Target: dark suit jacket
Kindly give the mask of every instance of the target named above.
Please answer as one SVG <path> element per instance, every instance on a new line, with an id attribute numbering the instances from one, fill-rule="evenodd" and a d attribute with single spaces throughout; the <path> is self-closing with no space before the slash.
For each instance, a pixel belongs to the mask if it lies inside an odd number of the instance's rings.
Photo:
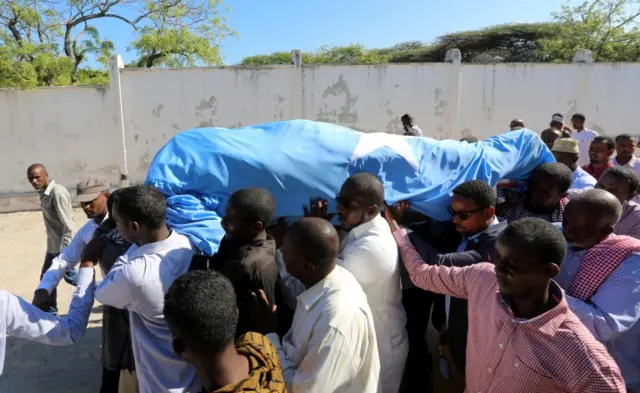
<path id="1" fill-rule="evenodd" d="M 499 224 L 495 225 L 468 242 L 465 251 L 442 254 L 433 246 L 424 241 L 421 237 L 414 233 L 409 234 L 410 239 L 426 264 L 461 267 L 468 266 L 476 263 L 489 261 L 494 249 L 496 238 L 509 224 L 504 220 L 500 219 Z M 467 300 L 451 297 L 448 326 L 448 340 L 453 360 L 459 371 L 464 374 L 466 359 L 466 346 L 468 325 Z M 432 322 L 435 328 L 440 328 L 445 322 L 444 296 L 435 301 Z"/>

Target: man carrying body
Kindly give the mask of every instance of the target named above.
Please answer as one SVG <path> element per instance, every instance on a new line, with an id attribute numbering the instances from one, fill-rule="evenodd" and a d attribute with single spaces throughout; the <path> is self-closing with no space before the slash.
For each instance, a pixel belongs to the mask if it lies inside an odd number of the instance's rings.
<path id="1" fill-rule="evenodd" d="M 177 355 L 196 368 L 199 380 L 204 384 L 203 393 L 234 393 L 238 392 L 273 393 L 286 393 L 286 386 L 277 350 L 267 338 L 258 333 L 245 333 L 234 343 L 239 313 L 234 287 L 226 277 L 216 271 L 192 271 L 174 280 L 165 296 L 163 314 L 173 336 L 173 347 Z"/>
<path id="2" fill-rule="evenodd" d="M 318 218 L 304 218 L 289 224 L 281 251 L 286 270 L 306 288 L 298 297 L 292 326 L 288 333 L 280 340 L 272 323 L 256 330 L 265 332 L 272 331 L 266 336 L 278 349 L 288 393 L 380 393 L 381 368 L 373 317 L 365 294 L 354 276 L 336 263 L 340 242 L 336 230 L 328 221 Z M 258 314 L 255 321 L 273 321 L 273 307 L 266 303 L 266 297 L 261 296 L 263 316 Z"/>
<path id="3" fill-rule="evenodd" d="M 614 152 L 615 142 L 609 136 L 598 136 L 593 139 L 589 148 L 589 157 L 590 163 L 582 168 L 591 175 L 598 181 L 603 172 L 615 165 L 611 162 L 611 158 Z"/>
<path id="4" fill-rule="evenodd" d="M 401 117 L 402 126 L 404 131 L 404 135 L 407 136 L 423 136 L 423 133 L 421 129 L 416 125 L 414 125 L 414 121 L 412 117 L 408 114 L 406 114 Z"/>
<path id="5" fill-rule="evenodd" d="M 583 114 L 577 113 L 572 116 L 571 121 L 575 130 L 570 137 L 578 141 L 580 154 L 578 165 L 585 166 L 589 164 L 590 150 L 592 141 L 599 136 L 597 132 L 585 128 L 586 117 Z"/>
<path id="6" fill-rule="evenodd" d="M 589 190 L 575 197 L 567 206 L 563 223 L 563 232 L 569 245 L 568 252 L 557 280 L 558 284 L 565 290 L 569 307 L 593 335 L 598 340 L 603 343 L 619 366 L 629 391 L 640 392 L 640 365 L 638 348 L 640 348 L 640 240 L 631 237 L 613 235 L 614 227 L 621 214 L 621 205 L 614 195 L 603 190 Z"/>
<path id="7" fill-rule="evenodd" d="M 562 215 L 565 207 L 568 202 L 567 196 L 567 192 L 571 186 L 573 174 L 569 168 L 565 165 L 560 163 L 547 163 L 541 165 L 534 170 L 531 175 L 524 200 L 513 206 L 506 209 L 498 215 L 507 219 L 510 223 L 524 218 L 533 217 L 541 218 L 552 223 L 557 222 L 562 222 Z"/>
<path id="8" fill-rule="evenodd" d="M 598 343 L 570 310 L 561 289 L 552 279 L 558 272 L 566 252 L 566 244 L 561 233 L 550 223 L 537 218 L 528 218 L 512 223 L 498 236 L 492 261 L 496 264 L 480 263 L 461 268 L 435 265 L 422 259 L 405 232 L 397 226 L 390 209 L 384 209 L 400 248 L 402 259 L 415 285 L 424 289 L 469 300 L 469 329 L 466 372 L 466 391 L 492 393 L 515 392 L 542 393 L 554 392 L 585 393 L 621 393 L 625 391 L 624 382 L 617 366 L 602 344 Z"/>
<path id="9" fill-rule="evenodd" d="M 640 160 L 634 156 L 637 142 L 636 138 L 628 134 L 620 134 L 615 139 L 616 156 L 611 159 L 611 162 L 616 166 L 623 166 L 631 168 L 636 174 L 640 175 Z"/>
<path id="10" fill-rule="evenodd" d="M 188 271 L 193 254 L 192 245 L 186 237 L 170 230 L 166 224 L 166 203 L 163 194 L 152 186 L 141 185 L 119 189 L 113 200 L 113 218 L 122 237 L 134 244 L 115 264 L 96 289 L 95 298 L 103 304 L 129 311 L 132 342 L 140 393 L 196 393 L 201 387 L 194 369 L 175 354 L 172 347 L 172 335 L 163 317 L 164 295 L 173 281 Z M 82 267 L 93 267 L 97 261 L 84 261 Z"/>
<path id="11" fill-rule="evenodd" d="M 569 138 L 563 138 L 555 141 L 552 149 L 551 149 L 556 161 L 565 165 L 573 172 L 572 180 L 572 184 L 568 191 L 569 196 L 574 195 L 585 190 L 594 188 L 596 184 L 597 180 L 578 165 L 579 155 L 579 150 L 578 143 L 575 139 Z"/>
<path id="12" fill-rule="evenodd" d="M 47 237 L 47 249 L 40 277 L 49 269 L 53 260 L 70 244 L 75 228 L 75 221 L 72 208 L 71 199 L 67 189 L 63 186 L 56 183 L 48 178 L 48 173 L 45 167 L 41 164 L 32 164 L 27 170 L 27 176 L 30 183 L 39 194 L 41 211 L 42 211 Z M 49 310 L 45 310 L 53 313 L 57 313 L 57 292 L 54 290 L 51 294 L 50 301 L 51 305 Z"/>
<path id="13" fill-rule="evenodd" d="M 95 231 L 98 227 L 108 216 L 107 201 L 110 195 L 110 184 L 106 178 L 98 177 L 90 177 L 85 181 L 78 184 L 75 202 L 80 202 L 82 208 L 89 220 L 76 233 L 69 244 L 60 255 L 53 259 L 50 267 L 44 274 L 34 296 L 33 304 L 46 311 L 50 306 L 50 297 L 67 271 L 72 270 L 81 260 L 82 253 L 87 244 L 91 241 Z"/>
<path id="14" fill-rule="evenodd" d="M 345 181 L 337 197 L 337 214 L 342 228 L 348 231 L 341 244 L 338 260 L 338 264 L 351 272 L 361 285 L 367 297 L 373 316 L 378 343 L 378 349 L 380 356 L 382 393 L 397 393 L 401 383 L 408 351 L 408 336 L 406 330 L 406 313 L 402 304 L 402 297 L 398 250 L 387 223 L 379 213 L 384 201 L 384 186 L 376 176 L 363 172 L 352 176 Z M 326 218 L 326 201 L 314 201 L 310 212 L 305 205 L 305 215 Z"/>
<path id="15" fill-rule="evenodd" d="M 252 293 L 259 289 L 263 290 L 269 302 L 275 305 L 276 301 L 276 289 L 278 278 L 278 270 L 275 259 L 276 247 L 275 240 L 265 232 L 265 228 L 273 219 L 275 212 L 275 201 L 267 189 L 254 188 L 238 190 L 229 198 L 222 224 L 225 231 L 225 235 L 216 254 L 211 257 L 194 255 L 190 270 L 201 270 L 212 269 L 221 273 L 229 279 L 235 288 L 239 311 L 239 319 L 237 325 L 236 338 L 250 331 L 249 321 L 252 319 L 251 312 L 254 301 Z"/>
<path id="16" fill-rule="evenodd" d="M 595 188 L 603 189 L 616 196 L 622 205 L 622 210 L 620 218 L 613 228 L 616 235 L 625 235 L 640 239 L 640 205 L 635 201 L 638 194 L 637 190 L 640 185 L 640 179 L 632 169 L 627 167 L 613 167 L 604 172 L 597 184 Z"/>
<path id="17" fill-rule="evenodd" d="M 509 127 L 511 131 L 521 129 L 525 127 L 524 122 L 522 119 L 515 119 L 511 121 Z"/>

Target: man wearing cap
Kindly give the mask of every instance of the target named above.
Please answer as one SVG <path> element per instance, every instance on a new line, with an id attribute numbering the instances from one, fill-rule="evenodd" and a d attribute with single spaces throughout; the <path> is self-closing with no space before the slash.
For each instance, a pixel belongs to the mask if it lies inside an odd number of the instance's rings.
<path id="1" fill-rule="evenodd" d="M 572 185 L 568 191 L 568 197 L 571 198 L 571 196 L 585 190 L 594 188 L 597 182 L 595 178 L 581 168 L 578 164 L 580 154 L 579 149 L 578 141 L 570 138 L 555 139 L 552 149 L 556 161 L 565 165 L 573 171 Z"/>
<path id="2" fill-rule="evenodd" d="M 592 130 L 585 128 L 586 117 L 582 113 L 577 113 L 572 116 L 571 121 L 575 130 L 572 134 L 572 138 L 578 141 L 580 154 L 579 158 L 578 165 L 582 167 L 588 165 L 590 162 L 589 151 L 591 143 L 598 135 L 598 133 Z"/>
<path id="3" fill-rule="evenodd" d="M 44 274 L 34 296 L 33 304 L 46 311 L 48 310 L 51 304 L 51 294 L 55 289 L 67 270 L 73 269 L 81 260 L 82 252 L 93 236 L 95 231 L 108 216 L 107 203 L 110 193 L 110 183 L 105 177 L 92 177 L 78 184 L 76 196 L 73 201 L 78 202 L 89 219 L 76 233 L 67 247 L 52 261 L 51 266 Z"/>

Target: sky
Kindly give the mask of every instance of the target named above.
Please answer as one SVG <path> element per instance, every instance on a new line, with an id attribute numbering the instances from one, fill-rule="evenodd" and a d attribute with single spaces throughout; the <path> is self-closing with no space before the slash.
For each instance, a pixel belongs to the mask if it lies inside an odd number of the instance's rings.
<path id="1" fill-rule="evenodd" d="M 388 47 L 401 42 L 412 41 L 432 42 L 438 35 L 508 23 L 549 21 L 552 12 L 559 10 L 565 0 L 439 0 L 249 0 L 227 0 L 223 2 L 231 8 L 227 16 L 229 26 L 237 31 L 239 37 L 226 40 L 221 48 L 224 63 L 228 65 L 236 64 L 246 56 L 298 49 L 312 51 L 323 45 L 346 45 L 358 42 L 368 48 Z M 134 30 L 118 20 L 101 20 L 96 24 L 102 37 L 113 40 L 117 52 L 123 56 L 125 64 L 136 58 L 135 52 L 126 51 Z"/>

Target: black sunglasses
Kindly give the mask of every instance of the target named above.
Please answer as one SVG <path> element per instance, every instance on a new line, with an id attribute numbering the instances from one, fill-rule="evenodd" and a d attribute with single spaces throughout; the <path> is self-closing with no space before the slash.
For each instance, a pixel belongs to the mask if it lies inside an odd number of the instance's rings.
<path id="1" fill-rule="evenodd" d="M 450 213 L 452 217 L 456 217 L 460 219 L 461 221 L 465 221 L 469 219 L 472 215 L 485 209 L 482 208 L 471 211 L 457 211 L 453 209 L 453 208 L 449 206 L 448 209 L 449 215 Z"/>
<path id="2" fill-rule="evenodd" d="M 335 197 L 337 204 L 342 206 L 346 208 L 349 208 L 356 207 L 364 205 L 368 206 L 375 205 L 363 201 L 359 201 L 355 199 L 351 199 L 343 197 L 338 194 Z"/>

